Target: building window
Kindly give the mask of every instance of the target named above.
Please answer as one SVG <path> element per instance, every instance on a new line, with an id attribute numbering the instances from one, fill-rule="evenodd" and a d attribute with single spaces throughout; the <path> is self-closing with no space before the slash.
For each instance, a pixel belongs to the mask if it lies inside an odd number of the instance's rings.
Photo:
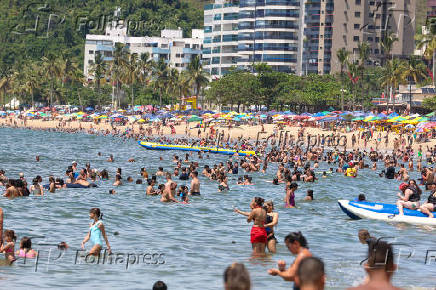
<path id="1" fill-rule="evenodd" d="M 359 42 L 359 36 L 354 36 L 353 39 L 354 42 Z"/>
<path id="2" fill-rule="evenodd" d="M 190 48 L 190 44 L 185 44 L 185 48 Z"/>
<path id="3" fill-rule="evenodd" d="M 379 49 L 374 49 L 374 54 L 379 54 Z"/>
<path id="4" fill-rule="evenodd" d="M 373 37 L 368 37 L 367 40 L 368 42 L 372 42 L 373 41 Z"/>
<path id="5" fill-rule="evenodd" d="M 354 29 L 356 30 L 360 29 L 360 24 L 354 24 Z"/>
<path id="6" fill-rule="evenodd" d="M 380 38 L 379 37 L 375 37 L 375 41 L 376 43 L 380 42 Z"/>
<path id="7" fill-rule="evenodd" d="M 356 11 L 355 13 L 355 17 L 358 18 L 360 18 L 361 14 L 359 11 Z"/>
<path id="8" fill-rule="evenodd" d="M 89 54 L 94 54 L 94 51 L 93 50 L 89 50 Z"/>
<path id="9" fill-rule="evenodd" d="M 361 0 L 355 0 L 355 4 L 357 5 L 361 5 Z"/>

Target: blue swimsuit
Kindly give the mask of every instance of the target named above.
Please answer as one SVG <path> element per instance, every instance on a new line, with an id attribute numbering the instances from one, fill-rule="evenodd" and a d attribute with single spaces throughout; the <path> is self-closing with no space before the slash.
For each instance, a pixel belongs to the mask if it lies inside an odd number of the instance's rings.
<path id="1" fill-rule="evenodd" d="M 90 227 L 90 238 L 91 242 L 95 245 L 98 244 L 102 246 L 103 246 L 102 232 L 101 231 L 99 227 L 98 226 L 103 222 L 100 220 Z"/>

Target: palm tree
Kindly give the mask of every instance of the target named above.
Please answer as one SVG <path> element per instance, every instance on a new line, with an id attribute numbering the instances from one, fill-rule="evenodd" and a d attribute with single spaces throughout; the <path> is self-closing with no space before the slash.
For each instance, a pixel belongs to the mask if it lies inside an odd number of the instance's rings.
<path id="1" fill-rule="evenodd" d="M 388 35 L 387 33 L 387 31 L 382 39 L 381 45 L 384 55 L 383 61 L 382 64 L 383 65 L 389 60 L 387 59 L 391 59 L 391 53 L 393 46 L 394 43 L 399 40 L 395 33 L 391 32 L 390 31 Z"/>
<path id="2" fill-rule="evenodd" d="M 187 71 L 189 77 L 190 83 L 191 86 L 195 86 L 195 94 L 198 100 L 200 98 L 201 102 L 201 106 L 204 111 L 203 102 L 203 100 L 199 95 L 201 91 L 201 88 L 205 87 L 209 82 L 208 76 L 207 72 L 203 70 L 201 62 L 199 56 L 196 56 L 191 59 L 191 61 L 188 66 Z"/>
<path id="3" fill-rule="evenodd" d="M 395 96 L 395 92 L 401 82 L 402 82 L 404 69 L 404 63 L 403 63 L 398 59 L 391 59 L 393 60 L 389 60 L 383 68 L 383 81 L 382 85 L 388 87 L 390 92 L 391 90 Z M 393 97 L 393 105 L 395 111 L 395 97 Z"/>
<path id="4" fill-rule="evenodd" d="M 116 108 L 120 101 L 121 82 L 123 74 L 123 71 L 126 61 L 127 52 L 123 43 L 116 43 L 115 48 L 113 52 L 113 58 L 110 65 L 110 68 L 108 72 L 110 74 L 113 85 L 113 89 L 114 93 L 113 96 L 117 99 L 112 101 L 114 107 L 114 102 Z"/>
<path id="5" fill-rule="evenodd" d="M 131 97 L 132 102 L 131 105 L 133 109 L 134 103 L 134 87 L 137 83 L 141 77 L 141 67 L 139 62 L 138 61 L 138 55 L 135 53 L 131 54 L 128 54 L 127 57 L 124 68 L 123 73 L 123 79 L 126 84 L 128 84 L 131 90 Z"/>
<path id="6" fill-rule="evenodd" d="M 43 74 L 46 79 L 49 80 L 50 93 L 49 106 L 52 106 L 53 101 L 53 97 L 55 90 L 55 85 L 56 81 L 60 78 L 62 74 L 61 65 L 59 64 L 59 60 L 52 54 L 50 54 L 47 56 L 42 57 L 43 64 L 42 66 L 43 70 Z"/>
<path id="7" fill-rule="evenodd" d="M 96 53 L 94 62 L 91 66 L 89 72 L 93 77 L 94 87 L 98 93 L 99 94 L 100 94 L 101 82 L 101 78 L 102 80 L 105 76 L 107 72 L 107 64 L 104 60 L 104 56 L 100 53 Z"/>
<path id="8" fill-rule="evenodd" d="M 343 87 L 344 81 L 344 71 L 348 63 L 348 59 L 350 52 L 345 49 L 346 48 L 340 48 L 342 49 L 338 50 L 336 55 L 340 64 L 341 68 L 340 66 L 341 85 L 342 86 L 341 93 L 341 110 L 344 111 L 344 94 L 343 96 L 344 91 Z"/>
<path id="9" fill-rule="evenodd" d="M 166 90 L 167 84 L 168 86 L 169 72 L 169 68 L 167 64 L 164 60 L 165 59 L 159 59 L 159 61 L 154 65 L 153 70 L 153 88 L 159 92 L 159 102 L 161 108 L 162 106 L 162 95 Z"/>
<path id="10" fill-rule="evenodd" d="M 38 63 L 32 62 L 24 67 L 24 91 L 30 95 L 31 97 L 31 103 L 33 108 L 35 107 L 34 102 L 34 93 L 36 88 L 39 88 L 40 84 L 40 80 L 41 74 L 40 67 Z"/>
<path id="11" fill-rule="evenodd" d="M 370 47 L 368 43 L 366 42 L 361 42 L 358 44 L 359 56 L 359 64 L 358 68 L 360 77 L 360 82 L 361 94 L 362 98 L 364 94 L 364 80 L 365 66 L 368 60 L 370 52 Z"/>
<path id="12" fill-rule="evenodd" d="M 435 86 L 436 84 L 435 78 L 436 72 L 436 35 L 432 33 L 425 35 L 418 35 L 416 36 L 417 44 L 417 48 L 421 50 L 424 46 L 425 48 L 424 57 L 427 59 L 433 60 L 432 61 L 433 86 Z"/>
<path id="13" fill-rule="evenodd" d="M 13 79 L 11 74 L 5 74 L 0 80 L 0 92 L 2 96 L 2 101 L 3 107 L 6 103 L 6 97 L 7 93 L 11 90 L 12 86 Z"/>
<path id="14" fill-rule="evenodd" d="M 409 82 L 409 103 L 410 111 L 411 113 L 412 105 L 411 83 L 412 79 L 416 85 L 420 81 L 426 78 L 426 67 L 424 63 L 419 59 L 415 57 L 411 56 L 410 56 L 407 62 L 405 63 L 403 72 L 402 76 L 403 80 L 401 80 L 405 83 Z"/>
<path id="15" fill-rule="evenodd" d="M 75 84 L 82 87 L 87 83 L 86 79 L 81 70 L 77 68 L 71 72 L 71 80 L 72 84 Z M 80 92 L 80 89 L 78 89 L 77 92 L 80 106 L 83 112 L 83 105 Z"/>

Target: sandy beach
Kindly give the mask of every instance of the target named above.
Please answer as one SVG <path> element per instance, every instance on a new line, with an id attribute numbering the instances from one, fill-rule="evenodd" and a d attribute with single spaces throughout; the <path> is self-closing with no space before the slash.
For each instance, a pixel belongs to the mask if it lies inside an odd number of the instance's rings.
<path id="1" fill-rule="evenodd" d="M 339 144 L 338 148 L 343 149 L 346 137 L 346 149 L 356 148 L 368 150 L 372 149 L 377 150 L 390 151 L 394 150 L 394 140 L 403 137 L 406 139 L 405 144 L 408 145 L 407 134 L 398 134 L 394 132 L 388 133 L 388 143 L 386 147 L 385 141 L 386 131 L 378 130 L 374 130 L 372 138 L 369 138 L 365 148 L 363 139 L 358 138 L 359 133 L 365 129 L 352 130 L 347 133 L 345 128 L 333 131 L 320 128 L 296 126 L 283 125 L 282 129 L 276 124 L 263 124 L 264 132 L 259 134 L 262 130 L 262 125 L 243 125 L 229 128 L 227 125 L 214 125 L 215 135 L 222 134 L 224 142 L 229 138 L 233 140 L 241 137 L 246 139 L 263 141 L 275 133 L 277 137 L 276 142 L 282 135 L 282 142 L 287 134 L 288 141 L 292 138 L 297 142 L 299 130 L 304 127 L 304 136 L 300 139 L 307 143 L 307 136 L 311 135 L 311 144 L 314 145 L 318 136 L 325 136 L 332 135 L 339 136 Z M 53 129 L 59 127 L 61 121 L 57 120 L 52 120 L 32 119 L 26 120 L 26 127 L 23 120 L 9 117 L 7 118 L 0 118 L 0 126 L 10 126 L 25 127 L 32 129 Z M 111 122 L 106 121 L 96 124 L 92 122 L 84 122 L 77 120 L 67 121 L 64 128 L 71 129 L 82 129 L 112 130 Z M 176 125 L 174 127 L 177 136 L 182 136 L 186 133 L 192 137 L 198 137 L 198 122 L 192 122 L 187 124 L 183 122 L 182 124 Z M 151 124 L 131 124 L 129 123 L 124 126 L 118 124 L 114 127 L 121 132 L 131 128 L 135 133 L 139 133 L 141 127 L 145 129 L 153 127 L 153 134 L 157 135 L 157 131 Z M 417 151 L 421 145 L 424 152 L 427 146 L 431 147 L 436 145 L 436 139 L 429 139 L 429 142 L 413 142 L 412 148 Z M 172 136 L 170 126 L 161 126 L 159 132 L 166 136 Z M 205 128 L 200 128 L 200 137 L 208 137 L 211 133 L 211 127 Z M 356 145 L 352 147 L 352 137 L 353 133 L 356 137 Z M 377 138 L 381 136 L 381 141 L 376 149 Z M 409 136 L 414 136 L 410 132 Z M 269 138 L 274 140 L 274 137 Z"/>

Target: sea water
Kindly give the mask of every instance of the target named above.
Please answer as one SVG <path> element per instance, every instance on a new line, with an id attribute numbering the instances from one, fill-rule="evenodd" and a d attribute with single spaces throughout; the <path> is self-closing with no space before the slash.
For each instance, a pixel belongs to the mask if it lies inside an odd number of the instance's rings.
<path id="1" fill-rule="evenodd" d="M 177 153 L 183 161 L 185 152 L 175 151 L 149 151 L 137 145 L 135 141 L 113 137 L 1 128 L 0 166 L 9 178 L 18 178 L 18 173 L 23 172 L 29 184 L 36 175 L 41 175 L 46 183 L 49 175 L 64 178 L 66 168 L 75 160 L 81 169 L 89 161 L 93 168 L 109 170 L 110 181 L 98 182 L 99 188 L 81 189 L 64 189 L 38 197 L 33 196 L 11 200 L 0 198 L 0 205 L 5 213 L 4 229 L 13 229 L 18 237 L 15 250 L 19 249 L 19 240 L 24 236 L 32 236 L 33 248 L 40 252 L 37 260 L 19 259 L 11 266 L 0 266 L 0 275 L 2 288 L 148 289 L 158 280 L 164 280 L 171 289 L 223 289 L 223 270 L 233 262 L 243 262 L 249 270 L 254 289 L 290 289 L 291 283 L 267 274 L 268 269 L 276 266 L 277 260 L 283 259 L 289 265 L 294 259 L 282 240 L 290 232 L 301 231 L 307 238 L 311 252 L 325 261 L 327 276 L 327 289 L 341 289 L 358 284 L 366 277 L 361 263 L 366 258 L 367 246 L 360 244 L 357 236 L 358 230 L 364 228 L 377 237 L 384 237 L 395 244 L 398 269 L 394 276 L 394 284 L 401 287 L 435 287 L 436 262 L 435 229 L 402 224 L 395 225 L 373 220 L 351 220 L 339 209 L 337 199 L 354 199 L 362 192 L 369 200 L 395 204 L 399 182 L 378 177 L 378 172 L 368 169 L 360 170 L 358 178 L 346 178 L 341 174 L 333 173 L 324 179 L 317 173 L 318 181 L 306 184 L 301 182 L 296 194 L 297 209 L 284 208 L 283 197 L 285 193 L 283 184 L 276 186 L 270 183 L 277 169 L 277 164 L 270 164 L 267 173 L 251 173 L 255 186 L 236 186 L 237 175 L 229 175 L 230 191 L 219 193 L 217 183 L 200 176 L 202 196 L 191 198 L 191 204 L 161 204 L 158 196 L 145 196 L 145 184 L 126 183 L 126 177 L 140 178 L 140 168 L 145 167 L 151 176 L 160 166 L 173 172 L 172 156 Z M 277 253 L 262 259 L 251 259 L 250 227 L 245 217 L 232 212 L 234 207 L 249 211 L 249 201 L 256 195 L 274 201 L 280 219 L 274 233 L 278 240 Z M 80 249 L 81 242 L 89 230 L 89 208 L 99 207 L 104 214 L 104 223 L 113 254 L 97 261 L 90 258 Z M 199 162 L 201 167 L 228 161 L 228 156 L 211 154 L 209 158 L 198 159 L 196 152 L 190 159 Z M 116 195 L 109 194 L 117 167 L 123 168 L 124 185 L 116 188 Z M 315 200 L 311 202 L 302 201 L 308 189 L 313 189 Z M 56 245 L 64 240 L 71 247 L 66 251 L 59 251 Z M 319 171 L 327 171 L 331 166 L 321 162 Z M 115 160 L 112 164 L 105 160 L 112 153 Z M 127 163 L 128 158 L 136 158 L 136 163 Z M 35 155 L 40 155 L 41 162 L 35 162 Z M 412 178 L 418 178 L 418 172 L 412 172 Z M 179 185 L 190 182 L 175 180 Z M 429 192 L 424 192 L 423 199 L 427 198 Z M 159 178 L 158 183 L 164 183 L 164 178 Z M 246 174 L 240 170 L 239 176 Z"/>

